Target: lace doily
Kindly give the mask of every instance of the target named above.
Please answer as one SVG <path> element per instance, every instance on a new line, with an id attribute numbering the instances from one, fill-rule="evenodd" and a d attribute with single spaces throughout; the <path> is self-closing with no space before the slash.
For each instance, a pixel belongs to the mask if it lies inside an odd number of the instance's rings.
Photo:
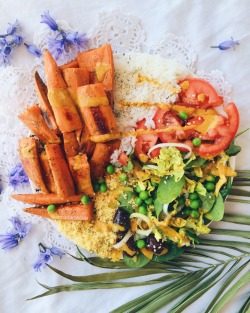
<path id="1" fill-rule="evenodd" d="M 33 74 L 37 69 L 43 78 L 42 59 L 36 59 L 33 68 L 25 65 L 18 67 L 8 66 L 10 67 L 0 68 L 1 91 L 0 104 L 0 169 L 3 191 L 0 199 L 3 207 L 9 209 L 9 216 L 19 214 L 23 220 L 32 222 L 37 227 L 42 227 L 44 232 L 43 243 L 48 246 L 55 246 L 71 254 L 75 254 L 75 245 L 58 232 L 53 222 L 31 215 L 23 213 L 22 209 L 24 205 L 11 199 L 11 195 L 14 191 L 12 187 L 8 186 L 8 179 L 9 173 L 18 161 L 17 145 L 18 139 L 28 135 L 28 130 L 19 120 L 17 116 L 19 112 L 21 112 L 28 106 L 38 102 L 35 90 L 33 79 Z M 97 47 L 106 43 L 110 43 L 115 54 L 129 51 L 138 52 L 145 52 L 153 54 L 157 54 L 168 59 L 173 59 L 187 66 L 191 71 L 195 72 L 195 64 L 197 56 L 186 38 L 178 37 L 172 34 L 164 34 L 159 44 L 152 47 L 146 43 L 146 35 L 141 20 L 136 17 L 121 12 L 116 10 L 116 11 L 100 14 L 98 25 L 87 34 L 90 38 L 89 48 Z M 231 88 L 228 82 L 224 80 L 223 73 L 214 69 L 211 73 L 205 73 L 201 71 L 196 72 L 197 75 L 206 79 L 212 83 L 222 97 L 223 96 L 226 102 L 230 101 L 230 95 Z M 47 45 L 47 37 L 53 35 L 53 32 L 43 25 L 39 28 L 34 35 L 34 43 L 43 50 Z M 61 59 L 57 62 L 61 64 L 75 58 L 77 53 L 76 49 L 72 49 L 66 58 Z M 31 193 L 31 186 L 22 186 L 15 190 L 16 193 Z M 59 25 L 65 30 L 70 32 L 75 31 L 64 21 L 58 21 Z"/>

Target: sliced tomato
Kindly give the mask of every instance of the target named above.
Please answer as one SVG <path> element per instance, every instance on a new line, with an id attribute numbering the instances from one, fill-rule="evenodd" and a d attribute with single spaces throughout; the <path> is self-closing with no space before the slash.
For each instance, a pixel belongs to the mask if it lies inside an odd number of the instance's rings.
<path id="1" fill-rule="evenodd" d="M 187 104 L 189 106 L 198 106 L 202 108 L 205 108 L 218 106 L 222 104 L 223 102 L 223 97 L 219 96 L 215 89 L 214 88 L 210 83 L 205 80 L 198 78 L 188 78 L 183 81 L 179 82 L 179 85 L 182 86 L 182 91 L 179 93 L 180 99 L 183 104 Z"/>
<path id="2" fill-rule="evenodd" d="M 135 154 L 138 158 L 140 160 L 143 162 L 146 162 L 148 158 L 147 153 L 150 148 L 155 145 L 158 139 L 158 135 L 152 134 L 146 134 L 138 136 L 137 135 L 137 140 L 135 144 Z M 147 128 L 145 125 L 146 119 L 143 119 L 137 123 L 137 129 L 142 129 L 146 130 Z"/>
<path id="3" fill-rule="evenodd" d="M 119 163 L 124 166 L 126 166 L 128 162 L 128 157 L 126 153 L 124 152 L 123 152 L 119 155 L 118 159 Z"/>
<path id="4" fill-rule="evenodd" d="M 234 138 L 237 132 L 239 125 L 239 115 L 238 110 L 235 104 L 233 103 L 229 103 L 224 109 L 228 116 L 228 118 L 226 119 L 224 124 L 217 128 L 217 133 L 214 139 L 213 143 L 203 143 L 197 148 L 197 152 L 201 157 L 214 156 L 220 153 L 226 149 L 227 149 L 230 144 Z"/>
<path id="5" fill-rule="evenodd" d="M 164 129 L 168 128 L 182 126 L 181 121 L 176 114 L 168 110 L 160 109 L 158 109 L 155 114 L 155 115 L 153 119 L 155 123 L 157 129 Z M 185 131 L 181 130 L 171 130 L 173 131 L 159 133 L 159 137 L 162 142 L 165 143 L 176 143 L 181 141 L 182 140 L 187 138 L 187 135 Z"/>

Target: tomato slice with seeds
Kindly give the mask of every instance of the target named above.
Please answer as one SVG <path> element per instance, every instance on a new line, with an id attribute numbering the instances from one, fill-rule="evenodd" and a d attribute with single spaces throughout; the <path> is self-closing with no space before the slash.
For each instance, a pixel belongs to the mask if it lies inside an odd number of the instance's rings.
<path id="1" fill-rule="evenodd" d="M 219 96 L 217 92 L 213 86 L 208 82 L 205 80 L 198 78 L 188 78 L 183 81 L 179 82 L 179 86 L 183 85 L 183 87 L 179 95 L 181 101 L 185 106 L 185 104 L 189 106 L 198 106 L 202 108 L 205 108 L 218 106 L 222 104 L 223 102 L 223 97 Z"/>
<path id="2" fill-rule="evenodd" d="M 173 114 L 171 111 L 162 109 L 158 109 L 155 114 L 154 118 L 153 119 L 155 123 L 157 129 L 162 129 L 181 126 L 181 121 L 178 117 L 178 116 Z M 169 143 L 169 142 L 173 143 L 180 142 L 181 139 L 185 139 L 186 137 L 185 132 L 181 130 L 172 130 L 174 131 L 159 133 L 159 137 L 162 142 L 165 143 Z"/>
<path id="3" fill-rule="evenodd" d="M 197 152 L 201 157 L 214 156 L 220 153 L 226 149 L 227 149 L 229 145 L 230 145 L 236 134 L 239 126 L 239 115 L 238 110 L 235 104 L 234 103 L 230 103 L 224 107 L 224 111 L 227 113 L 228 117 L 225 121 L 224 125 L 221 125 L 221 126 L 217 128 L 217 133 L 214 139 L 213 143 L 203 143 L 197 148 Z"/>
<path id="4" fill-rule="evenodd" d="M 137 139 L 135 145 L 135 154 L 138 158 L 140 160 L 143 162 L 147 160 L 148 158 L 147 153 L 151 147 L 153 147 L 156 143 L 158 139 L 158 135 L 154 134 L 143 134 L 145 135 L 141 135 L 137 136 Z M 137 125 L 137 129 L 142 129 L 146 130 L 147 128 L 145 125 L 146 120 L 145 118 L 140 121 L 139 121 Z"/>

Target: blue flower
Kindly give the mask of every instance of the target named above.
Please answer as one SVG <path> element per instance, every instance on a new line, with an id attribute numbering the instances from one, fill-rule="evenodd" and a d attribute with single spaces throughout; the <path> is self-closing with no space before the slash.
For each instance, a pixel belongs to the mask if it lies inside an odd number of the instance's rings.
<path id="1" fill-rule="evenodd" d="M 10 173 L 9 176 L 9 185 L 15 188 L 21 184 L 24 183 L 29 183 L 29 179 L 23 168 L 21 163 L 18 163 L 13 169 Z"/>
<path id="2" fill-rule="evenodd" d="M 88 37 L 87 39 L 86 34 L 78 34 L 78 32 L 73 32 L 75 33 L 69 34 L 66 36 L 66 40 L 70 43 L 77 46 L 78 52 L 82 51 L 80 50 L 86 48 L 88 43 Z"/>
<path id="3" fill-rule="evenodd" d="M 8 220 L 13 224 L 13 229 L 5 234 L 0 234 L 0 244 L 2 245 L 2 249 L 5 251 L 9 251 L 10 250 L 16 246 L 26 237 L 29 232 L 31 228 L 31 223 L 27 223 L 20 220 L 19 216 L 15 216 Z"/>
<path id="4" fill-rule="evenodd" d="M 23 41 L 23 37 L 21 35 L 15 34 L 14 33 L 14 37 L 11 43 L 11 45 L 15 46 L 13 45 L 17 46 L 21 45 L 21 44 Z"/>
<path id="5" fill-rule="evenodd" d="M 211 46 L 211 48 L 219 48 L 221 50 L 225 50 L 229 49 L 233 47 L 235 50 L 235 46 L 239 45 L 239 41 L 234 41 L 232 37 L 231 36 L 231 40 L 225 41 L 221 43 L 217 46 Z"/>
<path id="6" fill-rule="evenodd" d="M 41 15 L 42 20 L 41 23 L 43 23 L 47 24 L 50 28 L 51 29 L 54 31 L 59 30 L 58 25 L 54 19 L 50 16 L 49 11 L 45 12 Z"/>
<path id="7" fill-rule="evenodd" d="M 47 263 L 48 264 L 49 264 L 53 262 L 54 258 L 53 256 L 55 255 L 59 257 L 60 259 L 66 254 L 59 249 L 55 247 L 50 248 L 44 247 L 40 242 L 39 246 L 40 250 L 37 261 L 33 264 L 33 267 L 36 272 L 41 271 L 41 268 L 45 268 Z"/>
<path id="8" fill-rule="evenodd" d="M 65 54 L 66 51 L 68 51 L 68 45 L 69 45 L 65 40 L 65 38 L 59 39 L 48 38 L 48 48 L 49 50 L 55 58 L 57 60 L 59 59 L 61 55 Z"/>
<path id="9" fill-rule="evenodd" d="M 9 23 L 10 26 L 9 27 L 7 30 L 7 34 L 5 35 L 14 35 L 20 27 L 20 25 L 17 19 L 14 24 L 11 24 Z"/>
<path id="10" fill-rule="evenodd" d="M 41 57 L 42 55 L 41 50 L 37 47 L 33 45 L 29 45 L 25 43 L 24 44 L 26 47 L 28 51 L 29 52 L 37 57 Z"/>

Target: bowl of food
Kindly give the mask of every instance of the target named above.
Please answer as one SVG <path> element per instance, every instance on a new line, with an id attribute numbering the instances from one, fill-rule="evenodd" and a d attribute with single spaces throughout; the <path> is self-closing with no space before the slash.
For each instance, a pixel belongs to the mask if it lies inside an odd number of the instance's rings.
<path id="1" fill-rule="evenodd" d="M 32 194 L 13 194 L 13 199 L 34 205 L 23 210 L 28 213 L 55 220 L 55 227 L 69 239 L 89 252 L 116 262 L 122 259 L 129 267 L 140 267 L 151 261 L 165 262 L 178 256 L 186 246 L 197 242 L 198 235 L 210 233 L 210 222 L 220 221 L 224 214 L 224 202 L 231 188 L 232 178 L 237 175 L 229 161 L 234 154 L 234 140 L 239 124 L 239 114 L 234 102 L 226 103 L 209 82 L 197 76 L 181 64 L 152 55 L 139 53 L 113 54 L 110 45 L 79 53 L 77 59 L 59 67 L 48 50 L 44 51 L 44 69 L 46 76 L 46 83 L 42 81 L 38 73 L 35 74 L 35 83 L 40 104 L 28 108 L 18 116 L 32 132 L 32 136 L 20 139 L 18 148 L 21 162 L 27 174 L 36 187 L 37 192 Z"/>

